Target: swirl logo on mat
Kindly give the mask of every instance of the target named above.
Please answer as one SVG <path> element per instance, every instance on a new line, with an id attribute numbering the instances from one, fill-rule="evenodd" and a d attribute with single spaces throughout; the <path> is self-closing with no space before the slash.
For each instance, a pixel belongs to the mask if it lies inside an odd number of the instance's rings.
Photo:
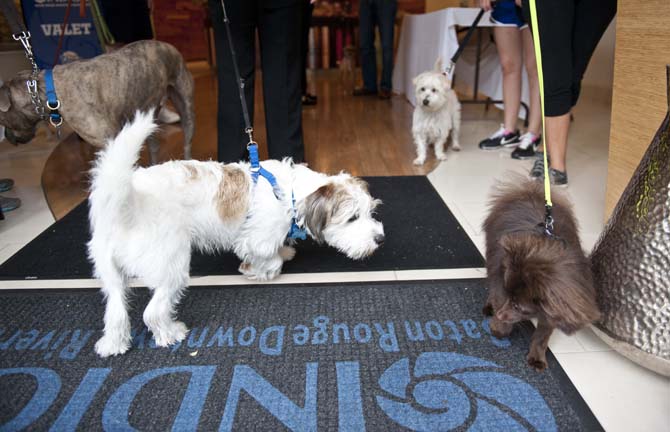
<path id="1" fill-rule="evenodd" d="M 379 407 L 395 422 L 414 431 L 445 431 L 457 428 L 478 431 L 494 430 L 517 431 L 557 431 L 557 426 L 553 415 L 543 398 L 535 388 L 522 380 L 500 372 L 501 367 L 497 364 L 474 357 L 448 352 L 431 352 L 420 354 L 411 369 L 409 359 L 404 358 L 394 363 L 383 373 L 378 382 L 384 392 L 376 397 Z"/>

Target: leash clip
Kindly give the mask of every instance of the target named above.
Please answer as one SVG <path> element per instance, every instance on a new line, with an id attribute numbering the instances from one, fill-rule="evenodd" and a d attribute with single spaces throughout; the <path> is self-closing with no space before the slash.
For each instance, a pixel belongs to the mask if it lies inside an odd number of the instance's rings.
<path id="1" fill-rule="evenodd" d="M 455 66 L 455 62 L 451 60 L 450 60 L 449 64 L 446 69 L 445 73 L 447 77 L 450 77 L 453 71 Z"/>
<path id="2" fill-rule="evenodd" d="M 546 203 L 545 208 L 545 209 L 544 232 L 546 236 L 553 237 L 554 237 L 554 219 L 552 215 L 552 208 L 553 207 Z"/>

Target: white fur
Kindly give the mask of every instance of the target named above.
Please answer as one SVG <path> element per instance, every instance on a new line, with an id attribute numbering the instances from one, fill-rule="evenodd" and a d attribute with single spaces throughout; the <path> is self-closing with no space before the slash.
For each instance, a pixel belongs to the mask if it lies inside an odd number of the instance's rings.
<path id="1" fill-rule="evenodd" d="M 347 174 L 328 176 L 313 171 L 302 165 L 295 165 L 288 159 L 282 161 L 270 160 L 262 163 L 277 179 L 283 194 L 281 201 L 276 199 L 268 182 L 261 178 L 255 187 L 251 181 L 248 164 L 230 164 L 225 167 L 243 170 L 244 189 L 237 188 L 247 199 L 240 214 L 231 218 L 221 216 L 219 188 L 224 180 L 223 164 L 212 161 L 172 161 L 146 168 L 135 167 L 142 144 L 156 128 L 149 113 L 137 113 L 135 119 L 120 132 L 99 155 L 91 174 L 90 217 L 92 237 L 88 245 L 89 256 L 93 263 L 96 277 L 101 278 L 106 302 L 104 336 L 96 343 L 96 352 L 103 357 L 124 353 L 130 346 L 130 324 L 127 308 L 127 277 L 140 277 L 154 293 L 144 312 L 144 322 L 153 333 L 157 346 L 167 346 L 184 339 L 188 330 L 184 324 L 175 320 L 175 308 L 188 284 L 191 249 L 195 248 L 207 252 L 218 250 L 232 251 L 243 261 L 239 270 L 251 279 L 264 280 L 272 279 L 280 273 L 284 261 L 292 259 L 296 251 L 285 242 L 292 218 L 291 189 L 295 195 L 298 221 L 307 225 L 309 235 L 334 247 L 355 260 L 371 255 L 383 240 L 383 225 L 372 217 L 378 201 L 370 197 L 363 183 Z M 334 193 L 323 194 L 326 189 Z"/>
<path id="2" fill-rule="evenodd" d="M 416 104 L 413 115 L 412 134 L 416 148 L 417 156 L 414 161 L 414 165 L 421 165 L 425 163 L 427 149 L 430 144 L 434 145 L 436 158 L 440 160 L 446 160 L 446 142 L 451 132 L 452 149 L 456 151 L 460 151 L 459 135 L 461 116 L 461 106 L 447 76 L 442 73 L 441 59 L 437 59 L 434 70 L 425 72 L 414 78 L 413 82 L 416 94 Z"/>

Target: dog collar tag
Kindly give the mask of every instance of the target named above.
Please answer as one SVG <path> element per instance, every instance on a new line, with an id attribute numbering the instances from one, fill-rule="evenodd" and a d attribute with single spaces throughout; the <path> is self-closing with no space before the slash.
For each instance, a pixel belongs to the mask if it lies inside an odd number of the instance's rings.
<path id="1" fill-rule="evenodd" d="M 307 238 L 307 234 L 305 229 L 298 226 L 295 221 L 292 221 L 292 223 L 288 234 L 288 238 L 296 240 L 306 240 Z"/>

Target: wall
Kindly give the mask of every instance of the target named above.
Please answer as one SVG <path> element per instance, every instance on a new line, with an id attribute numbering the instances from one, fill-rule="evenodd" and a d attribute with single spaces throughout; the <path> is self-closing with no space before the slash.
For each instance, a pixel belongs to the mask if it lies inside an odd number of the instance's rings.
<path id="1" fill-rule="evenodd" d="M 610 25 L 602 37 L 592 57 L 582 82 L 582 86 L 590 88 L 589 94 L 591 97 L 596 96 L 603 101 L 607 103 L 611 102 L 614 72 L 614 63 L 616 32 L 616 17 Z"/>
<path id="2" fill-rule="evenodd" d="M 608 166 L 608 176 L 606 202 L 606 216 L 609 216 L 666 114 L 668 105 L 666 94 L 666 65 L 670 63 L 670 26 L 668 22 L 670 7 L 668 0 L 619 0 L 616 28 L 616 38 L 613 99 Z M 667 164 L 663 169 L 670 169 Z"/>

